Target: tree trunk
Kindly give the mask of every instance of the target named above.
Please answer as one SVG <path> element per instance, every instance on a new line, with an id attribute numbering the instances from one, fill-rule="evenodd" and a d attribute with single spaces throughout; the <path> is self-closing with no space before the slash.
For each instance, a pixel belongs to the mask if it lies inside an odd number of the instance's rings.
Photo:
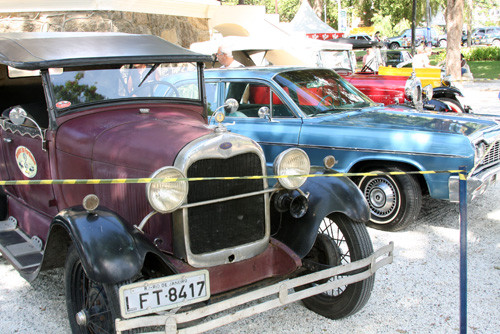
<path id="1" fill-rule="evenodd" d="M 446 18 L 447 36 L 447 45 L 446 68 L 446 73 L 452 76 L 452 78 L 456 80 L 461 79 L 461 36 L 463 21 L 463 16 L 464 0 L 447 0 Z"/>

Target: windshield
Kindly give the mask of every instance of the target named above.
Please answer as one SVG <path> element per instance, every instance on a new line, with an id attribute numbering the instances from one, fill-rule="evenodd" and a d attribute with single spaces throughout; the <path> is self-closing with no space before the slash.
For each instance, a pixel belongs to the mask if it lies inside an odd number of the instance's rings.
<path id="1" fill-rule="evenodd" d="M 348 50 L 334 51 L 327 50 L 323 50 L 319 52 L 319 56 L 321 61 L 321 67 L 324 67 L 334 69 L 347 69 L 351 71 L 356 70 L 353 67 L 351 54 Z"/>
<path id="2" fill-rule="evenodd" d="M 375 103 L 349 83 L 343 79 L 335 72 L 327 69 L 309 69 L 305 70 L 296 70 L 284 72 L 279 74 L 274 79 L 292 99 L 296 104 L 306 115 L 313 116 L 348 111 L 376 105 Z"/>
<path id="3" fill-rule="evenodd" d="M 58 112 L 62 112 L 71 107 L 106 101 L 116 101 L 128 99 L 160 98 L 165 99 L 201 100 L 199 78 L 196 63 L 158 63 L 156 64 L 134 64 L 119 66 L 106 66 L 77 68 L 49 69 L 50 81 L 54 99 L 54 104 Z M 182 87 L 176 86 L 182 79 Z M 186 86 L 185 81 L 193 83 Z"/>

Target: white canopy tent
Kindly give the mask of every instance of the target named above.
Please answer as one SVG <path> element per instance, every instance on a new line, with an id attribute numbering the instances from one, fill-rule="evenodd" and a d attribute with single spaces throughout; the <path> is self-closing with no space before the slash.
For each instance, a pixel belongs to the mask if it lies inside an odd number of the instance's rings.
<path id="1" fill-rule="evenodd" d="M 285 26 L 293 35 L 301 34 L 313 39 L 317 39 L 324 40 L 342 37 L 343 33 L 337 31 L 321 20 L 316 14 L 307 1 L 303 1 L 297 13 L 290 23 Z"/>

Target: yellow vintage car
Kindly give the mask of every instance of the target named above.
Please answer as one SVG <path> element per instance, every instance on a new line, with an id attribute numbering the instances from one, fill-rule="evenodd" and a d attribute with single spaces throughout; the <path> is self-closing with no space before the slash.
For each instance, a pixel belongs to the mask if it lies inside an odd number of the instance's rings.
<path id="1" fill-rule="evenodd" d="M 378 75 L 399 75 L 410 76 L 413 71 L 415 71 L 416 75 L 421 81 L 423 87 L 430 84 L 434 88 L 443 86 L 441 70 L 440 68 L 420 68 L 414 69 L 410 67 L 400 67 L 402 68 L 393 67 L 379 66 Z"/>
<path id="2" fill-rule="evenodd" d="M 469 113 L 473 110 L 468 106 L 463 104 L 460 100 L 464 96 L 458 88 L 454 86 L 450 76 L 444 75 L 440 68 L 418 68 L 414 69 L 410 67 L 395 67 L 379 66 L 378 73 L 379 75 L 402 76 L 410 76 L 414 72 L 421 82 L 423 87 L 431 84 L 433 88 L 433 98 L 443 102 L 456 112 L 462 113 L 464 112 Z"/>

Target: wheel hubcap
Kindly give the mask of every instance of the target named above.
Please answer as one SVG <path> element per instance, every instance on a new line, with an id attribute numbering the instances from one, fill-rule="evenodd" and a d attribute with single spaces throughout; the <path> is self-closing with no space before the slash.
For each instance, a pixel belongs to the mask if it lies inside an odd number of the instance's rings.
<path id="1" fill-rule="evenodd" d="M 372 214 L 378 219 L 384 219 L 394 214 L 398 206 L 398 193 L 396 188 L 387 178 L 373 178 L 367 182 L 364 190 L 364 194 L 370 206 Z"/>
<path id="2" fill-rule="evenodd" d="M 87 326 L 88 322 L 87 318 L 88 319 L 86 310 L 82 310 L 76 314 L 76 321 L 79 326 Z"/>

